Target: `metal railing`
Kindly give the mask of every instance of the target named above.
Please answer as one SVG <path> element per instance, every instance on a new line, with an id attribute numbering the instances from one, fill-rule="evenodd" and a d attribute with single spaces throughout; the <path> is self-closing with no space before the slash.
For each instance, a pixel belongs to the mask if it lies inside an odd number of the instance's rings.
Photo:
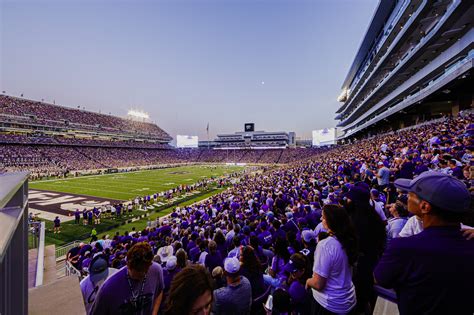
<path id="1" fill-rule="evenodd" d="M 27 218 L 28 208 L 28 172 L 21 172 L 19 173 L 6 173 L 0 175 L 0 280 L 0 314 L 4 315 L 17 314 L 22 315 L 28 313 L 28 222 Z"/>
<path id="2" fill-rule="evenodd" d="M 57 247 L 55 251 L 56 262 L 57 261 L 58 261 L 66 259 L 66 256 L 70 249 L 71 250 L 73 248 L 78 246 L 78 245 L 83 241 L 77 240 L 74 241 L 60 247 Z"/>
<path id="3" fill-rule="evenodd" d="M 65 275 L 68 276 L 76 276 L 80 279 L 78 280 L 82 280 L 84 276 L 78 269 L 73 266 L 70 262 L 66 261 L 65 264 Z"/>
<path id="4" fill-rule="evenodd" d="M 37 248 L 39 245 L 39 238 L 40 234 L 41 222 L 37 221 L 30 221 L 28 224 L 28 238 L 29 242 L 28 245 L 29 249 Z"/>

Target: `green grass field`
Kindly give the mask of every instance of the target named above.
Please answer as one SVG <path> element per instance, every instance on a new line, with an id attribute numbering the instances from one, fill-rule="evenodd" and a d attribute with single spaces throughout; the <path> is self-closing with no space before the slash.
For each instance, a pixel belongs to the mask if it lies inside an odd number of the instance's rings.
<path id="1" fill-rule="evenodd" d="M 93 196 L 121 200 L 129 200 L 136 197 L 163 191 L 173 188 L 181 184 L 193 184 L 205 178 L 216 177 L 242 170 L 242 166 L 224 166 L 186 166 L 154 170 L 147 170 L 135 172 L 90 176 L 53 180 L 30 182 L 30 189 L 38 189 Z M 118 231 L 123 232 L 132 228 L 143 229 L 149 221 L 170 213 L 178 205 L 182 206 L 202 200 L 223 190 L 212 185 L 205 190 L 181 200 L 176 201 L 171 204 L 162 206 L 157 209 L 149 211 L 150 217 L 142 219 L 132 223 L 124 224 L 129 218 L 143 215 L 143 211 L 134 210 L 131 217 L 113 218 L 103 218 L 100 225 L 96 227 L 99 236 L 103 234 L 113 234 Z M 78 239 L 90 240 L 91 226 L 77 225 L 72 221 L 62 223 L 61 234 L 52 234 L 53 223 L 45 219 L 46 225 L 46 244 L 62 245 Z"/>
<path id="2" fill-rule="evenodd" d="M 86 195 L 121 200 L 130 200 L 138 196 L 142 196 L 164 191 L 182 184 L 192 184 L 197 182 L 201 179 L 215 177 L 242 170 L 241 166 L 185 166 L 171 168 L 152 170 L 148 170 L 126 173 L 121 173 L 93 176 L 87 176 L 72 178 L 53 180 L 46 180 L 29 183 L 30 189 L 38 189 Z"/>

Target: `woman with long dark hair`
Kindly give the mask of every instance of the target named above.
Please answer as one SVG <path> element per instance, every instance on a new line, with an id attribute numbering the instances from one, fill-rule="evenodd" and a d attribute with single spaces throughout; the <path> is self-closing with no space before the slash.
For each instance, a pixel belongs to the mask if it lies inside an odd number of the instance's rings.
<path id="1" fill-rule="evenodd" d="M 263 274 L 260 262 L 256 255 L 255 251 L 250 245 L 245 246 L 241 247 L 240 257 L 241 267 L 240 271 L 242 276 L 245 276 L 249 281 L 251 285 L 252 289 L 252 298 L 255 298 L 259 296 L 264 292 L 265 288 L 263 277 Z"/>
<path id="2" fill-rule="evenodd" d="M 271 267 L 269 268 L 268 273 L 264 275 L 264 280 L 265 284 L 270 285 L 274 288 L 279 287 L 282 281 L 286 278 L 284 267 L 288 261 L 290 257 L 288 250 L 288 243 L 286 239 L 277 238 L 274 248 L 275 255 L 272 259 Z"/>
<path id="3" fill-rule="evenodd" d="M 324 205 L 322 213 L 322 221 L 324 228 L 328 230 L 329 237 L 319 242 L 316 248 L 312 277 L 306 281 L 306 286 L 311 288 L 313 293 L 313 309 L 312 314 L 322 315 L 331 314 L 347 314 L 355 308 L 356 302 L 356 297 L 355 288 L 352 282 L 352 266 L 357 262 L 357 243 L 355 231 L 351 221 L 345 209 L 336 205 Z"/>
<path id="4" fill-rule="evenodd" d="M 357 299 L 357 311 L 371 314 L 376 300 L 376 295 L 373 289 L 373 272 L 378 261 L 383 253 L 386 242 L 386 234 L 385 225 L 381 218 L 376 211 L 373 205 L 370 205 L 370 192 L 367 186 L 362 185 L 352 187 L 346 196 L 345 208 L 350 217 L 355 229 L 358 241 L 358 253 L 357 268 L 354 273 L 353 280 L 356 289 Z"/>
<path id="5" fill-rule="evenodd" d="M 173 279 L 166 304 L 165 313 L 167 315 L 186 315 L 197 314 L 206 315 L 210 314 L 213 298 L 213 282 L 211 277 L 205 268 L 200 265 L 192 265 L 180 271 Z"/>

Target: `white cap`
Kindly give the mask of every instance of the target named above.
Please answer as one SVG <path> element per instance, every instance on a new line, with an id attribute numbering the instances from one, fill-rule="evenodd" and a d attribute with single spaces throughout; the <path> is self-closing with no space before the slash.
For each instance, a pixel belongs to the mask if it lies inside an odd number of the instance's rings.
<path id="1" fill-rule="evenodd" d="M 166 269 L 169 270 L 174 270 L 176 268 L 177 264 L 177 257 L 175 256 L 170 256 L 167 261 L 166 264 Z"/>
<path id="2" fill-rule="evenodd" d="M 235 257 L 225 258 L 224 267 L 225 271 L 232 274 L 237 273 L 240 269 L 240 261 Z"/>

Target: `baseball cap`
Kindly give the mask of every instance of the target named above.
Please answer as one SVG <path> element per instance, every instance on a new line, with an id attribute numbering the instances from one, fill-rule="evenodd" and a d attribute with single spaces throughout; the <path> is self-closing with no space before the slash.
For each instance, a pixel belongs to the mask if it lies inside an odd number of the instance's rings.
<path id="1" fill-rule="evenodd" d="M 167 262 L 170 257 L 172 257 L 173 253 L 173 247 L 170 245 L 166 246 L 164 246 L 158 249 L 157 255 L 159 255 L 161 259 L 162 264 L 163 263 Z"/>
<path id="2" fill-rule="evenodd" d="M 353 201 L 368 202 L 369 202 L 370 196 L 369 190 L 362 186 L 353 186 L 346 195 L 347 198 Z"/>
<path id="3" fill-rule="evenodd" d="M 470 211 L 471 197 L 464 183 L 452 176 L 438 172 L 428 171 L 423 173 L 413 180 L 407 179 L 397 179 L 395 182 L 395 186 L 403 191 L 412 192 L 420 198 L 437 207 L 445 211 L 456 213 L 465 213 Z"/>
<path id="4" fill-rule="evenodd" d="M 302 239 L 307 243 L 309 243 L 312 239 L 316 239 L 316 237 L 315 233 L 311 230 L 303 230 L 301 233 Z"/>
<path id="5" fill-rule="evenodd" d="M 177 257 L 175 256 L 170 256 L 167 261 L 166 264 L 166 269 L 169 270 L 174 270 L 176 268 L 177 264 Z"/>
<path id="6" fill-rule="evenodd" d="M 103 257 L 105 256 L 100 255 L 93 258 L 89 267 L 90 279 L 92 283 L 97 284 L 99 281 L 107 278 L 109 273 L 108 269 L 108 265 L 107 260 Z"/>
<path id="7" fill-rule="evenodd" d="M 294 260 L 290 259 L 288 263 L 285 265 L 284 270 L 289 273 L 304 269 L 306 267 L 303 262 L 296 260 Z"/>
<path id="8" fill-rule="evenodd" d="M 224 262 L 224 269 L 227 273 L 231 273 L 232 274 L 237 273 L 240 269 L 240 261 L 235 257 L 229 257 L 231 258 L 226 258 Z"/>

